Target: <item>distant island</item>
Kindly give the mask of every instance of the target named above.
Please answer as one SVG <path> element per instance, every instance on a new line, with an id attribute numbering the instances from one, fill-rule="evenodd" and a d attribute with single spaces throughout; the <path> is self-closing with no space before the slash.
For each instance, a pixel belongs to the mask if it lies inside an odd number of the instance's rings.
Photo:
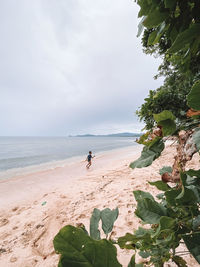
<path id="1" fill-rule="evenodd" d="M 86 134 L 80 135 L 70 135 L 67 137 L 139 137 L 143 134 L 139 133 L 134 133 L 124 132 L 122 133 L 111 134 L 101 135 Z"/>

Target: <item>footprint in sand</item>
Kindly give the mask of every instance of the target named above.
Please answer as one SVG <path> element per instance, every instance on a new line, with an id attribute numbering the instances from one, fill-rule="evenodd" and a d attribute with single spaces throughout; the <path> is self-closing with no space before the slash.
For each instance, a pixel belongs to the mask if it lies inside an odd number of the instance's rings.
<path id="1" fill-rule="evenodd" d="M 14 207 L 12 210 L 12 212 L 14 212 L 18 210 L 20 208 L 18 207 Z"/>
<path id="2" fill-rule="evenodd" d="M 0 227 L 1 227 L 9 223 L 9 220 L 6 218 L 4 218 L 0 220 Z"/>
<path id="3" fill-rule="evenodd" d="M 10 258 L 10 262 L 16 262 L 17 261 L 17 257 L 13 256 Z"/>
<path id="4" fill-rule="evenodd" d="M 68 198 L 66 196 L 61 194 L 60 197 L 61 198 Z"/>

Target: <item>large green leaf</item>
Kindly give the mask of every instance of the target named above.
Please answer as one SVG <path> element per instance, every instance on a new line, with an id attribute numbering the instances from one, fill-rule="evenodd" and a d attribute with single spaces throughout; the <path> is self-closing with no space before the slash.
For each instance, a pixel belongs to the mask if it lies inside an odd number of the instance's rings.
<path id="1" fill-rule="evenodd" d="M 166 191 L 170 189 L 170 186 L 162 181 L 160 179 L 159 181 L 151 182 L 147 182 L 151 185 L 156 186 L 159 190 L 164 191 Z"/>
<path id="2" fill-rule="evenodd" d="M 141 168 L 146 167 L 152 164 L 152 163 L 155 159 L 159 157 L 164 148 L 164 144 L 162 140 L 159 138 L 157 138 L 153 144 L 144 147 L 142 152 L 140 158 L 130 164 L 130 167 L 133 168 Z"/>
<path id="3" fill-rule="evenodd" d="M 164 230 L 172 230 L 174 227 L 176 222 L 175 219 L 172 218 L 167 216 L 164 216 L 160 218 L 159 225 L 154 235 L 153 236 L 153 237 L 157 236 Z"/>
<path id="4" fill-rule="evenodd" d="M 195 23 L 197 24 L 194 24 L 188 29 L 178 34 L 178 35 L 174 42 L 168 51 L 169 53 L 173 53 L 178 52 L 178 51 L 183 49 L 185 45 L 192 43 L 194 39 L 199 37 L 200 27 L 200 23 Z"/>
<path id="5" fill-rule="evenodd" d="M 190 169 L 189 170 L 185 172 L 187 174 L 192 177 L 195 177 L 200 178 L 200 170 L 196 170 Z"/>
<path id="6" fill-rule="evenodd" d="M 98 228 L 99 228 L 99 223 L 101 216 L 101 212 L 100 210 L 95 208 L 93 211 L 90 221 L 90 236 L 95 239 L 98 240 L 100 240 L 100 232 Z"/>
<path id="7" fill-rule="evenodd" d="M 155 201 L 154 201 L 150 199 L 146 198 L 142 200 L 140 200 L 138 201 L 137 210 L 136 208 L 135 214 L 140 218 L 146 223 L 153 224 L 155 224 L 159 222 L 161 216 L 166 216 L 167 214 L 166 208 L 160 204 Z"/>
<path id="8" fill-rule="evenodd" d="M 181 193 L 181 189 L 171 189 L 173 190 L 169 190 L 164 193 L 166 198 L 166 201 L 172 206 L 176 206 L 177 204 L 176 200 L 174 199 Z"/>
<path id="9" fill-rule="evenodd" d="M 154 200 L 154 198 L 150 193 L 139 190 L 134 190 L 136 191 L 133 191 L 134 196 L 136 201 L 143 200 L 141 199 L 147 198 L 153 200 Z"/>
<path id="10" fill-rule="evenodd" d="M 199 264 L 200 262 L 200 234 L 194 234 L 192 235 L 187 235 L 183 236 L 183 239 L 186 245 L 186 246 L 190 252 Z"/>
<path id="11" fill-rule="evenodd" d="M 148 28 L 152 28 L 161 24 L 169 15 L 169 13 L 167 12 L 159 12 L 161 11 L 157 9 L 153 9 L 148 15 L 146 19 L 144 20 L 143 25 Z"/>
<path id="12" fill-rule="evenodd" d="M 147 15 L 149 13 L 151 5 L 150 4 L 148 0 L 138 0 L 137 2 L 140 6 L 140 10 L 138 14 L 138 17 L 141 17 Z"/>
<path id="13" fill-rule="evenodd" d="M 158 124 L 162 126 L 163 135 L 166 136 L 170 135 L 174 133 L 176 129 L 176 125 L 174 121 L 175 120 L 175 116 L 173 115 L 171 111 L 167 110 L 165 110 L 158 114 L 154 114 L 154 119 Z"/>
<path id="14" fill-rule="evenodd" d="M 188 106 L 196 110 L 200 110 L 200 80 L 196 82 L 193 86 L 190 92 L 187 97 Z M 199 30 L 200 32 L 200 29 Z"/>
<path id="15" fill-rule="evenodd" d="M 186 186 L 182 186 L 182 190 L 180 194 L 175 198 L 176 202 L 183 205 L 188 205 L 196 203 L 198 201 L 197 199 L 196 194 L 193 189 L 194 188 L 187 188 Z"/>
<path id="16" fill-rule="evenodd" d="M 122 265 L 118 263 L 117 257 L 116 249 L 114 245 L 107 240 L 103 239 L 104 240 L 94 240 L 85 234 L 85 232 L 81 229 L 69 225 L 62 228 L 56 236 L 53 241 L 56 252 L 62 255 L 59 263 L 59 267 L 119 267 Z"/>
<path id="17" fill-rule="evenodd" d="M 156 122 L 159 123 L 160 121 L 164 121 L 169 119 L 170 120 L 175 120 L 175 117 L 172 112 L 168 110 L 165 110 L 160 113 L 156 114 L 153 115 Z"/>
<path id="18" fill-rule="evenodd" d="M 112 231 L 114 223 L 117 218 L 119 213 L 118 208 L 117 208 L 113 210 L 109 210 L 111 209 L 107 208 L 101 211 L 102 228 L 104 232 L 106 235 Z"/>
<path id="19" fill-rule="evenodd" d="M 159 122 L 159 123 L 162 127 L 163 136 L 168 136 L 173 134 L 176 130 L 176 126 L 175 122 L 169 119 L 168 120 L 162 121 Z"/>
<path id="20" fill-rule="evenodd" d="M 192 138 L 195 144 L 198 151 L 200 150 L 200 128 L 196 128 L 198 129 L 195 129 L 195 131 L 192 136 Z"/>

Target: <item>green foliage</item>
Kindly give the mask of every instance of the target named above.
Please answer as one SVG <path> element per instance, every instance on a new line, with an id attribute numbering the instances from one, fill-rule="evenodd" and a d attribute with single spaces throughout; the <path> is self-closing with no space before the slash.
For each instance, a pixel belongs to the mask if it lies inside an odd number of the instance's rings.
<path id="1" fill-rule="evenodd" d="M 61 254 L 59 265 L 59 267 L 120 267 L 121 265 L 118 261 L 116 257 L 117 254 L 115 246 L 112 243 L 105 239 L 101 240 L 95 240 L 90 237 L 80 228 L 77 228 L 70 225 L 63 227 L 55 237 L 54 240 L 54 246 L 57 253 Z"/>
<path id="2" fill-rule="evenodd" d="M 187 97 L 188 103 L 188 105 L 192 108 L 196 110 L 200 110 L 200 80 L 196 82 L 193 86 L 190 92 Z"/>
<path id="3" fill-rule="evenodd" d="M 144 121 L 146 125 L 145 129 L 149 130 L 153 128 L 156 123 L 154 118 L 154 114 L 162 113 L 165 110 L 170 110 L 174 115 L 178 122 L 185 118 L 185 114 L 188 109 L 186 97 L 189 92 L 190 88 L 190 83 L 189 81 L 185 83 L 182 79 L 176 79 L 176 74 L 175 76 L 170 78 L 171 79 L 166 80 L 165 84 L 156 90 L 155 91 L 151 90 L 148 97 L 144 99 L 144 103 L 136 112 L 140 119 Z M 173 122 L 174 129 L 175 127 Z"/>
<path id="4" fill-rule="evenodd" d="M 155 159 L 159 157 L 164 148 L 164 144 L 161 138 L 157 138 L 153 141 L 152 141 L 150 145 L 144 147 L 141 153 L 141 157 L 135 161 L 130 164 L 130 167 L 133 168 L 139 168 L 146 167 L 152 164 L 152 163 Z"/>
<path id="5" fill-rule="evenodd" d="M 101 218 L 101 212 L 100 210 L 95 208 L 93 211 L 90 221 L 90 235 L 93 239 L 100 240 L 99 222 Z"/>
<path id="6" fill-rule="evenodd" d="M 165 183 L 160 180 L 159 181 L 151 182 L 148 183 L 151 185 L 153 185 L 157 187 L 157 189 L 161 190 L 162 191 L 166 191 L 170 189 L 168 188 L 170 188 L 168 184 Z"/>
<path id="7" fill-rule="evenodd" d="M 115 221 L 117 218 L 119 213 L 118 208 L 117 208 L 113 210 L 109 210 L 111 209 L 107 208 L 102 211 L 101 211 L 102 227 L 103 230 L 106 235 L 111 232 Z"/>
<path id="8" fill-rule="evenodd" d="M 113 225 L 118 216 L 118 208 L 111 210 L 107 208 L 101 211 L 95 208 L 93 211 L 90 221 L 90 237 L 84 226 L 79 227 L 75 227 L 70 225 L 63 227 L 55 237 L 53 242 L 56 253 L 62 254 L 61 255 L 59 263 L 59 267 L 105 267 L 103 266 L 112 267 L 117 267 L 121 266 L 117 260 L 116 255 L 116 247 L 112 243 L 112 242 L 105 239 L 100 239 L 99 222 L 101 218 L 102 222 L 102 229 L 106 235 L 112 231 Z"/>
<path id="9" fill-rule="evenodd" d="M 163 136 L 167 136 L 172 134 L 174 133 L 176 129 L 176 125 L 174 121 L 175 120 L 175 116 L 173 115 L 171 111 L 165 110 L 164 109 L 161 113 L 157 114 L 153 114 L 154 119 L 158 124 L 158 125 L 162 126 L 162 130 Z"/>
<path id="10" fill-rule="evenodd" d="M 112 231 L 115 220 L 118 218 L 118 214 L 119 214 L 118 208 L 111 210 L 108 208 L 103 209 L 105 210 L 100 211 L 100 210 L 95 208 L 93 211 L 90 221 L 90 236 L 93 238 L 98 240 L 101 239 L 100 235 L 99 226 L 99 222 L 101 219 L 102 223 L 102 230 L 104 231 L 105 235 L 107 235 Z"/>
<path id="11" fill-rule="evenodd" d="M 139 200 L 138 203 L 137 209 L 136 209 L 135 213 L 139 218 L 143 220 L 144 223 L 150 224 L 154 224 L 158 223 L 161 217 L 167 214 L 166 211 L 166 209 L 161 205 L 155 201 L 152 200 L 148 198 L 144 198 L 143 200 Z"/>
<path id="12" fill-rule="evenodd" d="M 153 197 L 148 193 L 140 191 L 135 191 L 134 194 L 138 205 L 135 214 L 145 223 L 151 224 L 150 228 L 140 228 L 132 234 L 128 233 L 124 236 L 119 238 L 118 241 L 119 246 L 123 249 L 131 249 L 140 251 L 140 255 L 148 258 L 148 264 L 152 263 L 156 266 L 162 266 L 163 263 L 169 261 L 170 259 L 175 262 L 179 266 L 187 266 L 184 260 L 180 257 L 178 253 L 176 255 L 176 249 L 179 245 L 180 240 L 183 239 L 188 249 L 195 259 L 200 263 L 200 238 L 199 234 L 200 228 L 200 212 L 198 207 L 200 203 L 200 199 L 194 197 L 195 194 L 193 190 L 196 188 L 200 197 L 200 170 L 196 171 L 191 170 L 182 174 L 182 188 L 180 189 L 176 187 L 171 188 L 166 185 L 166 188 L 160 190 L 164 190 L 164 202 L 160 203 L 155 201 Z M 158 188 L 157 183 L 153 184 Z M 191 185 L 195 185 L 195 187 L 191 187 Z"/>
<path id="13" fill-rule="evenodd" d="M 192 233 L 194 234 L 190 234 L 183 236 L 183 239 L 188 249 L 193 256 L 197 261 L 199 264 L 200 262 L 200 233 Z"/>

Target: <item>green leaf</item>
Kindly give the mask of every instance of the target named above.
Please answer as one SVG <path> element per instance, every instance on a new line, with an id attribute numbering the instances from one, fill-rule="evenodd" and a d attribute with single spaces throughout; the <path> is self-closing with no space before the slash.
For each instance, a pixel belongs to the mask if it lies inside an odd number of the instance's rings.
<path id="1" fill-rule="evenodd" d="M 178 34 L 178 35 L 174 42 L 168 51 L 169 53 L 173 53 L 177 52 L 185 47 L 185 45 L 188 45 L 193 42 L 194 39 L 199 37 L 200 27 L 200 23 L 195 23 L 197 24 L 194 24 L 188 29 Z"/>
<path id="2" fill-rule="evenodd" d="M 153 200 L 155 199 L 153 197 L 150 193 L 139 190 L 134 190 L 136 191 L 133 191 L 134 196 L 136 201 L 143 200 L 141 199 L 147 198 Z"/>
<path id="3" fill-rule="evenodd" d="M 132 234 L 128 233 L 125 234 L 127 235 L 118 238 L 118 246 L 119 244 L 120 248 L 125 249 L 135 249 L 135 245 L 138 241 L 139 240 L 141 239 Z"/>
<path id="4" fill-rule="evenodd" d="M 141 9 L 140 10 L 138 14 L 138 17 L 141 17 L 148 14 L 150 10 L 151 5 L 149 4 L 148 0 L 138 0 L 138 4 L 139 4 Z"/>
<path id="5" fill-rule="evenodd" d="M 133 168 L 141 168 L 146 167 L 152 164 L 153 161 L 160 156 L 161 153 L 164 148 L 164 144 L 162 140 L 160 138 L 156 138 L 156 140 L 152 143 L 154 144 L 149 145 L 144 147 L 142 152 L 140 158 L 130 164 L 130 167 Z"/>
<path id="6" fill-rule="evenodd" d="M 200 150 L 200 128 L 196 128 L 198 129 L 195 129 L 195 131 L 192 136 L 192 138 L 195 144 L 198 151 Z"/>
<path id="7" fill-rule="evenodd" d="M 160 181 L 151 182 L 147 182 L 151 185 L 156 186 L 159 190 L 164 191 L 166 191 L 170 189 L 170 186 L 162 181 L 158 180 Z"/>
<path id="8" fill-rule="evenodd" d="M 162 126 L 163 137 L 164 136 L 168 136 L 173 134 L 176 130 L 176 125 L 174 121 L 168 119 L 168 120 L 158 122 L 160 123 L 158 124 Z"/>
<path id="9" fill-rule="evenodd" d="M 157 35 L 157 31 L 154 31 L 149 35 L 148 40 L 147 46 L 148 44 L 148 46 L 153 44 L 154 40 L 155 40 Z"/>
<path id="10" fill-rule="evenodd" d="M 108 240 L 102 239 L 104 240 L 94 240 L 85 234 L 83 230 L 69 225 L 64 227 L 63 227 L 55 237 L 53 242 L 56 252 L 62 254 L 59 264 L 60 267 L 119 267 L 122 265 L 118 263 L 117 256 L 116 250 L 115 246 L 111 244 Z"/>
<path id="11" fill-rule="evenodd" d="M 148 258 L 150 255 L 150 253 L 144 251 L 140 251 L 139 254 L 142 258 Z"/>
<path id="12" fill-rule="evenodd" d="M 90 235 L 93 239 L 100 240 L 100 232 L 98 228 L 99 228 L 99 223 L 101 216 L 101 212 L 100 210 L 95 208 L 93 211 L 90 221 Z"/>
<path id="13" fill-rule="evenodd" d="M 154 114 L 154 119 L 158 124 L 162 126 L 163 135 L 166 136 L 170 135 L 174 133 L 176 129 L 176 125 L 174 121 L 175 120 L 175 116 L 173 115 L 171 111 L 167 110 L 165 110 L 158 114 Z"/>
<path id="14" fill-rule="evenodd" d="M 200 110 L 200 80 L 198 81 L 193 85 L 191 90 L 187 97 L 187 100 L 188 106 L 196 110 Z"/>
<path id="15" fill-rule="evenodd" d="M 175 199 L 179 204 L 186 205 L 193 204 L 197 202 L 197 197 L 196 197 L 194 192 L 192 191 L 194 190 L 189 189 L 186 187 L 182 186 L 182 190 L 181 192 Z"/>
<path id="16" fill-rule="evenodd" d="M 119 213 L 118 208 L 117 208 L 113 210 L 109 210 L 111 209 L 107 208 L 101 211 L 102 228 L 104 232 L 106 235 L 112 231 L 114 223 L 117 218 Z"/>
<path id="17" fill-rule="evenodd" d="M 154 224 L 158 223 L 161 217 L 167 215 L 167 212 L 165 207 L 155 201 L 154 201 L 150 199 L 146 198 L 142 200 L 139 200 L 138 203 L 137 208 L 135 212 L 136 216 L 137 216 L 142 219 L 145 223 Z"/>
<path id="18" fill-rule="evenodd" d="M 167 17 L 168 19 L 169 13 L 167 12 L 159 12 L 161 11 L 157 9 L 153 9 L 151 13 L 150 12 L 145 20 L 144 19 L 143 25 L 148 28 L 152 28 L 157 26 L 161 24 Z"/>
<path id="19" fill-rule="evenodd" d="M 175 199 L 181 192 L 181 190 L 179 189 L 173 189 L 165 192 L 166 201 L 172 206 L 176 206 L 177 204 L 176 200 Z"/>
<path id="20" fill-rule="evenodd" d="M 200 178 L 200 170 L 195 170 L 191 169 L 185 172 L 185 173 L 192 177 L 194 177 L 194 176 L 198 178 Z"/>
<path id="21" fill-rule="evenodd" d="M 154 235 L 153 236 L 153 237 L 157 236 L 164 230 L 172 230 L 174 227 L 176 222 L 175 219 L 172 218 L 167 216 L 162 216 L 160 219 L 158 228 L 157 229 Z"/>
<path id="22" fill-rule="evenodd" d="M 136 237 L 144 240 L 145 239 L 150 239 L 151 237 L 151 233 L 152 235 L 153 231 L 152 229 L 147 229 L 140 227 L 134 232 L 134 233 Z"/>
<path id="23" fill-rule="evenodd" d="M 183 240 L 184 240 L 186 246 L 190 252 L 199 264 L 200 262 L 200 234 L 194 234 L 192 235 L 187 235 L 183 236 Z"/>
<path id="24" fill-rule="evenodd" d="M 187 267 L 187 264 L 185 260 L 181 257 L 176 255 L 177 256 L 173 256 L 172 259 L 172 261 L 175 262 L 178 267 Z"/>
<path id="25" fill-rule="evenodd" d="M 159 123 L 160 121 L 164 121 L 169 119 L 171 120 L 175 120 L 175 116 L 173 115 L 171 111 L 167 110 L 162 111 L 161 113 L 155 114 L 153 115 L 156 122 Z"/>

